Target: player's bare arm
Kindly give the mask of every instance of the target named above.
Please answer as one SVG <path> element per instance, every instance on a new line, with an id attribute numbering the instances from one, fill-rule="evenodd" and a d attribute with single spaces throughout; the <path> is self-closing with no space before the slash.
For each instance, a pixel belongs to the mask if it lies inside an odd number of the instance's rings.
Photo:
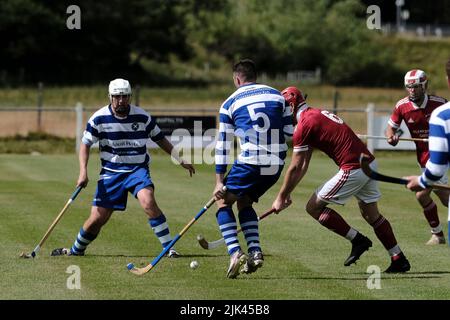
<path id="1" fill-rule="evenodd" d="M 284 178 L 284 181 L 282 186 L 275 201 L 273 202 L 272 207 L 277 213 L 283 210 L 289 206 L 292 202 L 290 198 L 291 193 L 302 179 L 307 172 L 312 153 L 312 149 L 308 149 L 310 150 L 299 152 L 293 152 L 291 162 L 289 167 Z"/>
<path id="2" fill-rule="evenodd" d="M 79 165 L 80 169 L 79 173 L 79 177 L 77 181 L 77 186 L 86 187 L 88 183 L 89 179 L 88 178 L 87 168 L 90 152 L 90 146 L 87 145 L 83 143 L 82 142 L 80 146 L 79 157 Z"/>
<path id="3" fill-rule="evenodd" d="M 185 160 L 174 153 L 172 153 L 172 152 L 174 148 L 170 141 L 165 137 L 155 143 L 168 154 L 170 155 L 179 162 L 182 167 L 189 171 L 191 178 L 194 173 L 195 175 L 195 170 L 194 166 Z"/>

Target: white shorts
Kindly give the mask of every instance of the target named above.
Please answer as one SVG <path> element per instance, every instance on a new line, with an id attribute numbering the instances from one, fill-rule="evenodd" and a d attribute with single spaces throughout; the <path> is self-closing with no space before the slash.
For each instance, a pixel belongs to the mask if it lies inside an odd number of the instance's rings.
<path id="1" fill-rule="evenodd" d="M 436 182 L 438 184 L 442 184 L 447 185 L 448 181 L 448 179 L 447 172 L 441 179 Z M 422 173 L 424 172 L 426 168 L 421 168 Z"/>
<path id="2" fill-rule="evenodd" d="M 321 200 L 328 203 L 333 203 L 341 205 L 344 205 L 350 197 L 354 196 L 359 200 L 365 203 L 370 203 L 377 202 L 381 196 L 378 186 L 378 182 L 369 178 L 369 177 L 365 175 L 361 169 L 347 170 L 341 170 L 337 174 L 316 190 L 316 196 Z M 375 160 L 370 163 L 371 168 L 376 171 L 377 167 L 376 161 Z"/>

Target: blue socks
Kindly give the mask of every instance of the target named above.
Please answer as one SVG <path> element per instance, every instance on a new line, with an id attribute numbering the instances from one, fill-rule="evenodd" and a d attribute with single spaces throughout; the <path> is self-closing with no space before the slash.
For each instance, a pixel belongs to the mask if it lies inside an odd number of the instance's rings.
<path id="1" fill-rule="evenodd" d="M 87 232 L 82 228 L 81 228 L 73 245 L 70 250 L 72 255 L 84 255 L 86 248 L 97 236 L 98 235 L 94 235 Z"/>
<path id="2" fill-rule="evenodd" d="M 239 243 L 237 236 L 237 225 L 235 217 L 233 212 L 230 207 L 225 207 L 218 210 L 216 214 L 218 224 L 223 237 L 227 246 L 228 251 L 229 255 L 233 255 L 232 254 L 237 251 L 241 249 Z"/>
<path id="3" fill-rule="evenodd" d="M 172 240 L 167 222 L 166 221 L 166 217 L 162 213 L 159 217 L 155 218 L 151 218 L 148 220 L 149 224 L 160 242 L 164 249 Z"/>
<path id="4" fill-rule="evenodd" d="M 251 253 L 255 251 L 261 251 L 259 236 L 258 221 L 258 217 L 253 207 L 246 207 L 239 212 L 239 219 L 242 230 L 246 240 L 248 249 L 248 253 Z"/>

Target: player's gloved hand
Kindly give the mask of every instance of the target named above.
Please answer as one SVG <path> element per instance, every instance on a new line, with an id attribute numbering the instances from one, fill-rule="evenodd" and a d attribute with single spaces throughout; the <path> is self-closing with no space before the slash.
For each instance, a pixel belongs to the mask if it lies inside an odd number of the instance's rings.
<path id="1" fill-rule="evenodd" d="M 399 136 L 395 135 L 393 135 L 389 137 L 388 136 L 387 141 L 390 145 L 395 146 L 398 144 L 399 140 Z"/>

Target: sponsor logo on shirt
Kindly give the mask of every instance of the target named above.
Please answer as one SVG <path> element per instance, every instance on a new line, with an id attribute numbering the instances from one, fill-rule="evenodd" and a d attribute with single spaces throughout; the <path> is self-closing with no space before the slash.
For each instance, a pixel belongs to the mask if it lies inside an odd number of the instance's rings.
<path id="1" fill-rule="evenodd" d="M 123 147 L 141 147 L 140 143 L 131 140 L 127 140 L 125 141 L 114 141 L 111 143 L 112 147 L 118 148 Z"/>

